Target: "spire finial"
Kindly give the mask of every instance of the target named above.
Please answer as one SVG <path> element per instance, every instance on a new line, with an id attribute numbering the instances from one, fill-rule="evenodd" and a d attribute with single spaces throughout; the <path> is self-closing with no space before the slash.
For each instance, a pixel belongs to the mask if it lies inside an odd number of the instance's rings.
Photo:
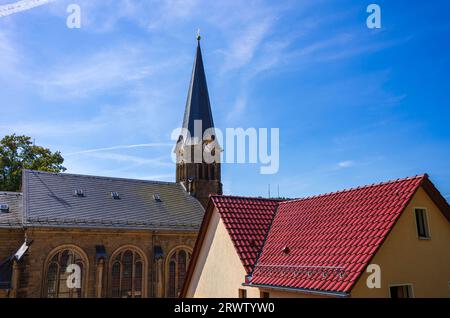
<path id="1" fill-rule="evenodd" d="M 196 38 L 199 43 L 201 39 L 200 33 L 200 30 L 198 27 Z"/>

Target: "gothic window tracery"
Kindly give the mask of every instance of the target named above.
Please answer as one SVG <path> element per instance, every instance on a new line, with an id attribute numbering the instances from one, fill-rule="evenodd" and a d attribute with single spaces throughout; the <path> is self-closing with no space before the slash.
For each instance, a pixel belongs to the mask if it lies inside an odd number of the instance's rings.
<path id="1" fill-rule="evenodd" d="M 83 298 L 85 274 L 87 261 L 83 255 L 74 249 L 68 248 L 62 248 L 53 254 L 46 265 L 45 288 L 45 296 L 49 298 Z M 75 270 L 73 264 L 77 266 Z M 75 273 L 80 274 L 74 276 Z"/>
<path id="2" fill-rule="evenodd" d="M 192 254 L 184 249 L 177 249 L 169 256 L 168 261 L 169 259 L 167 270 L 167 297 L 178 297 L 184 282 L 186 275 L 188 265 Z"/>
<path id="3" fill-rule="evenodd" d="M 124 249 L 115 255 L 112 260 L 111 271 L 111 296 L 115 298 L 139 298 L 143 297 L 143 288 L 145 279 L 144 270 L 144 261 L 142 256 L 138 251 L 131 249 Z"/>

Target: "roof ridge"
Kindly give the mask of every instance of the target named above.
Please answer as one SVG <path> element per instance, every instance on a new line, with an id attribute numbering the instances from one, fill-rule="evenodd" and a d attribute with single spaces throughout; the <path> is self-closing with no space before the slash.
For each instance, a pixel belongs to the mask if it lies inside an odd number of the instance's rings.
<path id="1" fill-rule="evenodd" d="M 13 195 L 18 195 L 20 196 L 24 194 L 21 192 L 5 191 L 0 191 L 0 194 Z"/>
<path id="2" fill-rule="evenodd" d="M 328 196 L 336 194 L 339 194 L 347 192 L 374 187 L 376 187 L 394 183 L 408 181 L 408 180 L 428 178 L 428 174 L 424 173 L 425 174 L 421 174 L 404 178 L 400 178 L 386 181 L 377 183 L 368 184 L 341 190 L 325 193 L 314 195 L 312 195 L 301 198 L 291 200 L 287 200 L 279 202 L 280 204 L 284 204 L 317 198 Z"/>
<path id="3" fill-rule="evenodd" d="M 255 197 L 249 196 L 245 196 L 227 195 L 219 195 L 213 194 L 215 195 L 210 195 L 211 198 L 215 197 L 222 198 L 226 198 L 245 199 L 260 200 L 271 201 L 282 202 L 286 201 L 286 199 L 276 198 Z"/>
<path id="4" fill-rule="evenodd" d="M 125 178 L 115 177 L 101 176 L 82 174 L 67 173 L 57 172 L 39 171 L 39 170 L 24 169 L 25 172 L 28 172 L 36 174 L 58 175 L 63 176 L 71 176 L 75 177 L 88 178 L 106 180 L 114 180 L 118 181 L 135 182 L 148 183 L 152 184 L 173 185 L 179 185 L 178 183 L 174 182 L 165 181 L 145 180 L 141 179 Z"/>

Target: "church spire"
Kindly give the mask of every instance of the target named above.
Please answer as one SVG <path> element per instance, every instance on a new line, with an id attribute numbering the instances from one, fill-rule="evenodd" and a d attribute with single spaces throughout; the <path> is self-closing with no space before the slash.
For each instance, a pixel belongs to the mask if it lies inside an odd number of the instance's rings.
<path id="1" fill-rule="evenodd" d="M 205 73 L 203 63 L 200 42 L 201 37 L 199 31 L 197 33 L 197 49 L 193 67 L 189 89 L 186 103 L 183 123 L 183 127 L 189 131 L 192 137 L 194 137 L 194 125 L 196 120 L 201 120 L 202 126 L 201 136 L 195 136 L 201 139 L 205 130 L 214 126 L 208 91 Z"/>
<path id="2" fill-rule="evenodd" d="M 197 36 L 197 49 L 193 67 L 185 109 L 183 124 L 183 128 L 189 131 L 190 135 L 194 140 L 186 140 L 185 132 L 180 135 L 174 150 L 177 159 L 176 170 L 176 182 L 182 184 L 188 193 L 196 197 L 206 209 L 210 194 L 222 194 L 220 154 L 221 150 L 215 135 L 210 129 L 205 137 L 203 135 L 207 129 L 214 127 L 210 103 L 202 57 L 200 45 L 200 35 L 198 31 Z M 195 128 L 199 129 L 197 121 L 201 121 L 201 130 L 195 132 Z"/>

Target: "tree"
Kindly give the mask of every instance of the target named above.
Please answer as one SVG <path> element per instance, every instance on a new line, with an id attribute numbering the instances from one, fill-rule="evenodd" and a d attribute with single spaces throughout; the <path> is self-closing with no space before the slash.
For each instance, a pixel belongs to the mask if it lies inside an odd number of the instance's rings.
<path id="1" fill-rule="evenodd" d="M 22 169 L 28 169 L 52 172 L 59 172 L 67 170 L 62 165 L 64 160 L 59 151 L 53 152 L 46 148 L 34 145 L 29 136 L 18 136 L 14 134 L 5 136 L 0 142 L 0 190 L 5 191 L 18 191 L 21 189 Z"/>

